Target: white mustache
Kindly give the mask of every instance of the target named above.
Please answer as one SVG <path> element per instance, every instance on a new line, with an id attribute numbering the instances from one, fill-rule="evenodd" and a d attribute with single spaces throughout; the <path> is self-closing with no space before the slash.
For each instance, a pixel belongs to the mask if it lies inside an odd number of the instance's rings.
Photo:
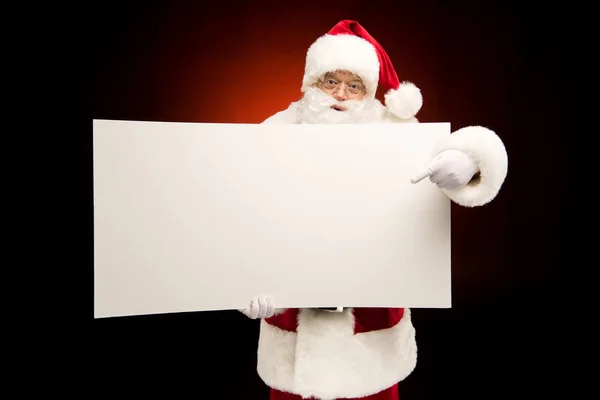
<path id="1" fill-rule="evenodd" d="M 364 101 L 355 99 L 351 100 L 340 101 L 316 88 L 311 88 L 306 91 L 305 97 L 311 99 L 310 103 L 315 108 L 320 106 L 324 109 L 334 107 L 332 106 L 337 106 L 344 109 L 357 109 L 364 105 Z"/>
<path id="2" fill-rule="evenodd" d="M 298 104 L 298 118 L 304 123 L 352 123 L 371 122 L 377 119 L 377 116 L 381 115 L 382 105 L 373 99 L 357 99 L 342 101 L 338 100 L 317 88 L 310 88 L 305 91 L 305 94 Z M 331 108 L 335 106 L 341 107 L 344 111 L 339 111 Z"/>

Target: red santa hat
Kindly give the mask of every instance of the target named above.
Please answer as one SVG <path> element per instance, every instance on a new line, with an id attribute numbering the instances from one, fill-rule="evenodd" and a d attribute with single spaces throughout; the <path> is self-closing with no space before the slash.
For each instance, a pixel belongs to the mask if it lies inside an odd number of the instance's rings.
<path id="1" fill-rule="evenodd" d="M 302 85 L 302 91 L 311 86 L 326 73 L 338 70 L 348 70 L 361 77 L 366 86 L 368 96 L 374 98 L 378 85 L 385 88 L 385 104 L 390 111 L 400 118 L 407 119 L 415 116 L 422 106 L 422 97 L 420 89 L 408 81 L 400 82 L 388 55 L 382 47 L 357 21 L 343 20 L 338 23 L 326 34 L 317 39 L 309 48 L 307 52 L 305 70 Z"/>

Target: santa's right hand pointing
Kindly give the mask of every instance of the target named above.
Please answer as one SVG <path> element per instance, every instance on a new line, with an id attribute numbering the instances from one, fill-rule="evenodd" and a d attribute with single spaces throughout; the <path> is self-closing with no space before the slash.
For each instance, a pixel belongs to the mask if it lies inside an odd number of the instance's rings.
<path id="1" fill-rule="evenodd" d="M 248 308 L 238 310 L 248 317 L 252 319 L 264 318 L 268 318 L 273 316 L 275 310 L 274 307 L 274 303 L 273 299 L 269 296 L 264 295 L 260 295 L 253 298 L 250 302 Z"/>
<path id="2" fill-rule="evenodd" d="M 416 183 L 429 176 L 431 182 L 444 189 L 457 189 L 462 187 L 469 183 L 479 169 L 478 164 L 465 152 L 458 150 L 451 149 L 443 151 L 433 158 L 426 168 L 411 179 L 411 183 Z"/>

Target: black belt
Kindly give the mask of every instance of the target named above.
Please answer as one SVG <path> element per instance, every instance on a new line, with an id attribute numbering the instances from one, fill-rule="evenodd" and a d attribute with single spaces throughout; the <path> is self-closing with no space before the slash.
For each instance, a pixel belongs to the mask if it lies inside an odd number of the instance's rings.
<path id="1" fill-rule="evenodd" d="M 338 311 L 338 307 L 318 307 L 317 310 L 325 311 L 334 312 Z M 343 307 L 341 311 L 340 309 L 340 313 L 343 309 Z"/>

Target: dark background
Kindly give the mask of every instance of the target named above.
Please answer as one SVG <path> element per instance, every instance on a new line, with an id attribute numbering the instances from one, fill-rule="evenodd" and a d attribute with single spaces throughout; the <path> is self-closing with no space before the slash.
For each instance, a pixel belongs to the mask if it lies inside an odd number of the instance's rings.
<path id="1" fill-rule="evenodd" d="M 490 398 L 510 394 L 555 394 L 565 381 L 564 313 L 559 286 L 567 264 L 565 244 L 567 236 L 565 209 L 567 182 L 567 154 L 563 140 L 567 119 L 558 82 L 565 78 L 560 42 L 560 14 L 545 4 L 543 11 L 514 2 L 437 1 L 249 2 L 143 1 L 110 6 L 97 2 L 81 20 L 91 57 L 86 93 L 90 100 L 85 132 L 76 138 L 83 164 L 79 177 L 85 206 L 80 215 L 79 248 L 84 250 L 86 296 L 82 315 L 93 324 L 93 339 L 83 351 L 82 369 L 93 373 L 93 390 L 99 394 L 152 395 L 162 390 L 172 399 L 181 389 L 189 398 L 268 399 L 268 391 L 256 374 L 257 321 L 251 321 L 235 311 L 185 313 L 93 320 L 92 118 L 166 121 L 258 123 L 299 98 L 305 53 L 309 45 L 341 19 L 356 19 L 385 47 L 401 80 L 410 80 L 423 90 L 424 104 L 418 116 L 421 122 L 450 122 L 453 130 L 470 125 L 483 125 L 500 134 L 509 154 L 509 174 L 497 199 L 482 208 L 467 209 L 452 205 L 453 308 L 448 310 L 412 309 L 420 355 L 415 371 L 399 386 L 402 399 Z"/>

